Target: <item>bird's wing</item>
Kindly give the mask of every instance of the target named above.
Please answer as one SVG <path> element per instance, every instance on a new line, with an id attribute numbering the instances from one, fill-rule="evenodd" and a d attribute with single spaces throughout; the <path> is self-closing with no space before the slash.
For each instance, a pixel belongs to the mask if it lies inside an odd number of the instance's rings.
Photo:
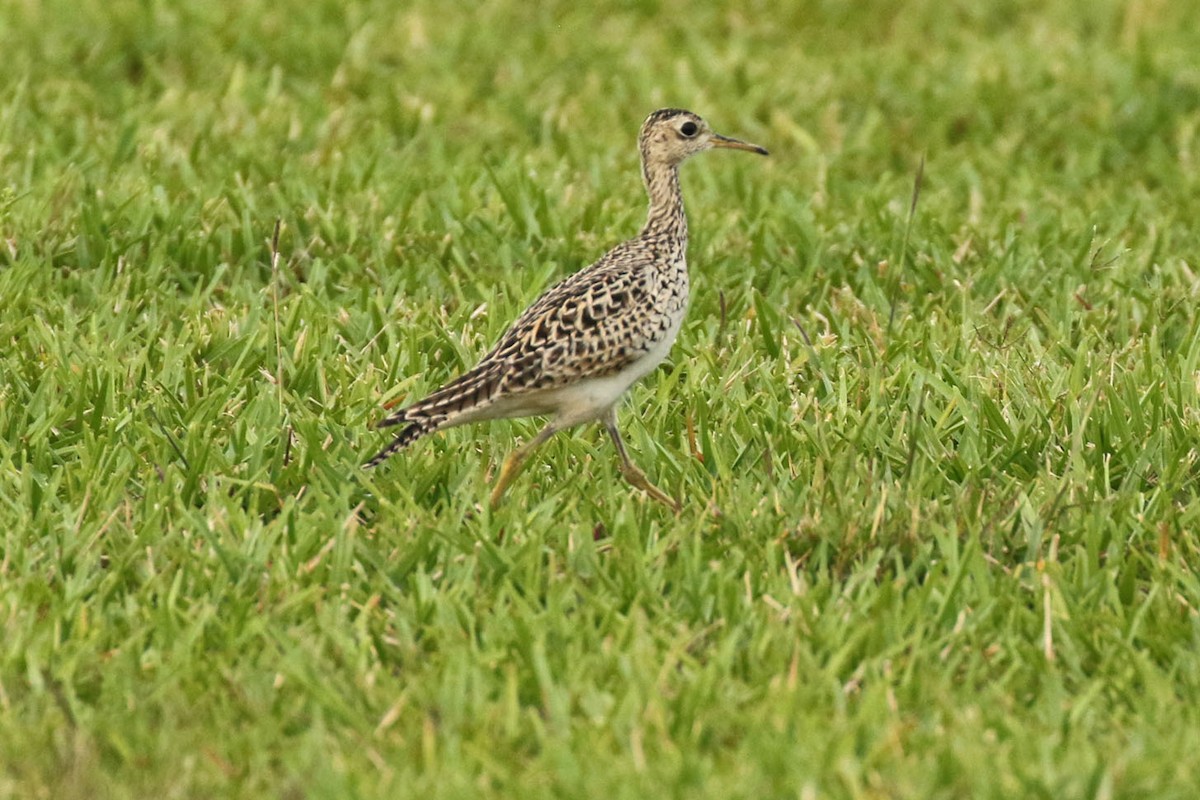
<path id="1" fill-rule="evenodd" d="M 590 267 L 570 276 L 544 293 L 518 318 L 479 365 L 504 364 L 505 390 L 516 392 L 548 388 L 582 378 L 601 377 L 615 373 L 626 367 L 645 352 L 656 337 L 637 309 L 652 304 L 652 273 L 627 255 L 617 258 L 620 247 Z"/>
<path id="2" fill-rule="evenodd" d="M 608 376 L 636 361 L 656 341 L 656 325 L 637 309 L 652 306 L 654 297 L 652 253 L 645 254 L 625 244 L 609 252 L 596 263 L 551 287 L 523 312 L 494 347 L 475 367 L 456 377 L 426 397 L 394 413 L 377 424 L 382 427 L 435 418 L 446 419 L 484 404 L 499 394 L 513 395 L 552 388 L 583 378 Z"/>

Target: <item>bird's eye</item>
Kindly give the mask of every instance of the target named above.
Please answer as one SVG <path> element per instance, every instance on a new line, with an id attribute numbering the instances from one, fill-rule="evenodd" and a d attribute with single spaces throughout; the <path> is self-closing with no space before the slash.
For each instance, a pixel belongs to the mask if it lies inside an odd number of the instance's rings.
<path id="1" fill-rule="evenodd" d="M 690 137 L 695 136 L 698 131 L 698 127 L 693 121 L 686 121 L 680 128 L 680 132 L 686 137 Z"/>

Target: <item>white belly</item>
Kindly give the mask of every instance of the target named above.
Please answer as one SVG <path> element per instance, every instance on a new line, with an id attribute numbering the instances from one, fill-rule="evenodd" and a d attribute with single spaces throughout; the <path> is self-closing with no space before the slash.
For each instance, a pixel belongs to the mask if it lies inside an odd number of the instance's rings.
<path id="1" fill-rule="evenodd" d="M 592 421 L 599 418 L 620 399 L 623 394 L 636 382 L 654 370 L 667 356 L 677 336 L 683 320 L 683 314 L 666 330 L 663 337 L 638 359 L 617 373 L 602 377 L 587 379 L 572 385 L 553 390 L 552 401 L 556 418 L 564 427 Z"/>

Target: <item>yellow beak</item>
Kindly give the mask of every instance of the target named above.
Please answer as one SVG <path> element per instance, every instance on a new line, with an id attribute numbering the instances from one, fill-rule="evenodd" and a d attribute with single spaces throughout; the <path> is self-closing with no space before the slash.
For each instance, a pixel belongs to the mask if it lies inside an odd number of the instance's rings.
<path id="1" fill-rule="evenodd" d="M 710 139 L 712 147 L 743 150 L 756 153 L 765 156 L 769 155 L 768 151 L 763 147 L 714 133 Z"/>

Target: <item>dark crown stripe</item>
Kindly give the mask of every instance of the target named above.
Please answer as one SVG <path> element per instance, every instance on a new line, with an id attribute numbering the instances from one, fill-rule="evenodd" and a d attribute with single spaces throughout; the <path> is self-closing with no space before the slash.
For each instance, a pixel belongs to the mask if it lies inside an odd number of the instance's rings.
<path id="1" fill-rule="evenodd" d="M 652 122 L 656 122 L 683 115 L 694 116 L 691 112 L 684 109 L 674 108 L 664 108 L 652 112 L 647 118 L 644 124 L 648 124 Z"/>

